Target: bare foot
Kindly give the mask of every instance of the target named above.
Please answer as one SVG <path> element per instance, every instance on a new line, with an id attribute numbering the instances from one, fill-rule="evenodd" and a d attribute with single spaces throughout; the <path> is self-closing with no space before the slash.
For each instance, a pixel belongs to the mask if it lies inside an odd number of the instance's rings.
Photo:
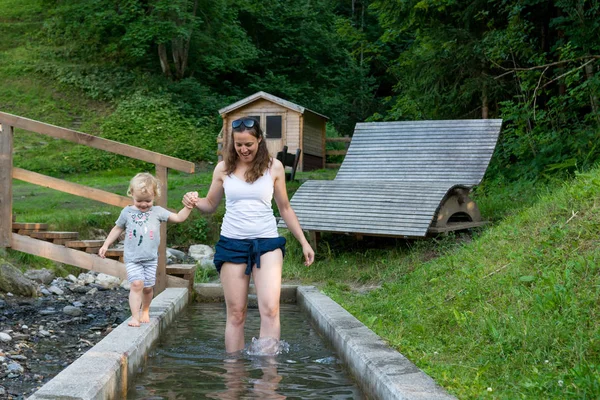
<path id="1" fill-rule="evenodd" d="M 149 315 L 149 311 L 142 311 L 141 313 L 140 322 L 143 323 L 149 323 L 150 319 Z"/>
<path id="2" fill-rule="evenodd" d="M 140 327 L 140 321 L 139 321 L 136 319 L 132 318 L 128 324 L 129 326 L 136 327 Z"/>

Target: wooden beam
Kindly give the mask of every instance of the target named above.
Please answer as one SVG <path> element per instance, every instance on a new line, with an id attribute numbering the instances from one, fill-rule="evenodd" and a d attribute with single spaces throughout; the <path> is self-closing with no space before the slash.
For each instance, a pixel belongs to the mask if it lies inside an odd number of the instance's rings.
<path id="1" fill-rule="evenodd" d="M 326 155 L 345 155 L 347 154 L 347 150 L 326 150 Z"/>
<path id="2" fill-rule="evenodd" d="M 0 127 L 0 248 L 11 247 L 12 231 L 12 222 L 13 218 L 12 211 L 12 186 L 13 150 L 13 127 L 9 125 L 5 124 Z"/>
<path id="3" fill-rule="evenodd" d="M 69 141 L 87 146 L 137 159 L 188 173 L 193 173 L 195 168 L 194 163 L 140 148 L 69 129 L 56 126 L 2 112 L 0 112 L 0 123 L 7 125 Z"/>
<path id="4" fill-rule="evenodd" d="M 51 177 L 19 168 L 14 167 L 12 177 L 19 180 L 60 191 L 82 197 L 98 201 L 107 204 L 117 206 L 122 208 L 133 203 L 131 198 L 82 185 Z"/>
<path id="5" fill-rule="evenodd" d="M 167 281 L 166 286 L 166 287 L 171 288 L 189 288 L 189 282 L 185 279 L 169 275 L 168 274 L 166 281 Z"/>
<path id="6" fill-rule="evenodd" d="M 336 137 L 326 138 L 326 142 L 343 142 L 347 143 L 351 142 L 351 140 L 352 138 L 348 136 L 343 136 L 345 137 Z"/>
<path id="7" fill-rule="evenodd" d="M 489 223 L 487 221 L 480 221 L 476 222 L 465 222 L 449 223 L 445 226 L 441 227 L 430 227 L 428 230 L 429 233 L 446 233 L 451 231 L 464 230 L 483 226 Z"/>
<path id="8" fill-rule="evenodd" d="M 125 269 L 125 265 L 117 261 L 108 258 L 103 259 L 96 255 L 68 248 L 48 242 L 13 233 L 12 236 L 12 248 L 16 250 L 66 264 L 97 272 L 103 273 L 125 279 L 128 277 Z"/>
<path id="9" fill-rule="evenodd" d="M 162 222 L 160 228 L 160 242 L 158 252 L 158 262 L 156 276 L 156 282 L 154 290 L 154 296 L 160 294 L 167 286 L 166 261 L 167 261 L 166 256 L 167 226 L 167 222 Z M 161 187 L 161 196 L 156 201 L 157 205 L 166 208 L 166 206 L 168 195 L 167 191 L 168 187 L 167 181 L 168 177 L 168 168 L 157 165 L 156 168 L 156 178 L 160 181 Z"/>
<path id="10" fill-rule="evenodd" d="M 79 184 L 70 182 L 19 168 L 13 168 L 13 172 L 12 177 L 19 180 L 60 191 L 82 197 L 123 208 L 133 203 L 130 197 L 123 196 L 108 192 L 102 190 Z M 175 212 L 173 209 L 168 210 Z"/>

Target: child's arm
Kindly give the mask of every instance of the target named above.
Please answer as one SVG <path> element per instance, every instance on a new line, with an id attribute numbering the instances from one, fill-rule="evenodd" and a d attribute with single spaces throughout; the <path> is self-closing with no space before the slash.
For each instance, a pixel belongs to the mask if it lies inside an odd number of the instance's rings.
<path id="1" fill-rule="evenodd" d="M 100 249 L 98 253 L 98 254 L 101 258 L 105 258 L 106 251 L 107 251 L 109 246 L 118 239 L 118 238 L 124 230 L 124 228 L 120 227 L 117 225 L 115 225 L 107 237 L 103 245 Z"/>
<path id="2" fill-rule="evenodd" d="M 191 213 L 193 209 L 193 207 L 184 207 L 176 214 L 171 212 L 168 218 L 168 222 L 172 222 L 177 223 L 183 222 L 188 218 Z"/>

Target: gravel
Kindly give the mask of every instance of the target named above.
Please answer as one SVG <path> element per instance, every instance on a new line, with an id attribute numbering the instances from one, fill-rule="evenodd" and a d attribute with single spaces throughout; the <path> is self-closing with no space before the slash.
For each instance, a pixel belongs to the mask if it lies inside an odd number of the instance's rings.
<path id="1" fill-rule="evenodd" d="M 79 357 L 130 316 L 128 304 L 128 288 L 119 286 L 108 289 L 105 283 L 99 284 L 96 275 L 91 272 L 72 279 L 55 278 L 48 286 L 40 285 L 40 296 L 36 298 L 29 298 L 14 296 L 9 293 L 0 293 L 0 399 L 25 399 Z"/>

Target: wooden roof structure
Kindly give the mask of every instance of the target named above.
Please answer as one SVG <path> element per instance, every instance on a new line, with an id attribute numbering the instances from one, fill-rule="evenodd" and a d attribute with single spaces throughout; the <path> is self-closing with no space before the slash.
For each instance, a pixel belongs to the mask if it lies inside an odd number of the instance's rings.
<path id="1" fill-rule="evenodd" d="M 286 108 L 297 112 L 303 114 L 308 111 L 323 118 L 327 120 L 329 119 L 328 117 L 316 112 L 294 103 L 263 91 L 259 91 L 247 97 L 218 110 L 221 116 L 225 115 L 239 108 L 249 104 L 259 99 L 264 99 L 272 102 Z"/>
<path id="2" fill-rule="evenodd" d="M 304 230 L 315 232 L 336 232 L 363 235 L 409 237 L 423 237 L 432 232 L 440 232 L 477 226 L 483 224 L 477 206 L 468 196 L 470 189 L 481 182 L 495 148 L 503 121 L 499 119 L 482 120 L 457 120 L 409 121 L 357 123 L 346 157 L 333 181 L 306 181 L 290 200 Z M 278 226 L 286 227 L 282 219 Z"/>

